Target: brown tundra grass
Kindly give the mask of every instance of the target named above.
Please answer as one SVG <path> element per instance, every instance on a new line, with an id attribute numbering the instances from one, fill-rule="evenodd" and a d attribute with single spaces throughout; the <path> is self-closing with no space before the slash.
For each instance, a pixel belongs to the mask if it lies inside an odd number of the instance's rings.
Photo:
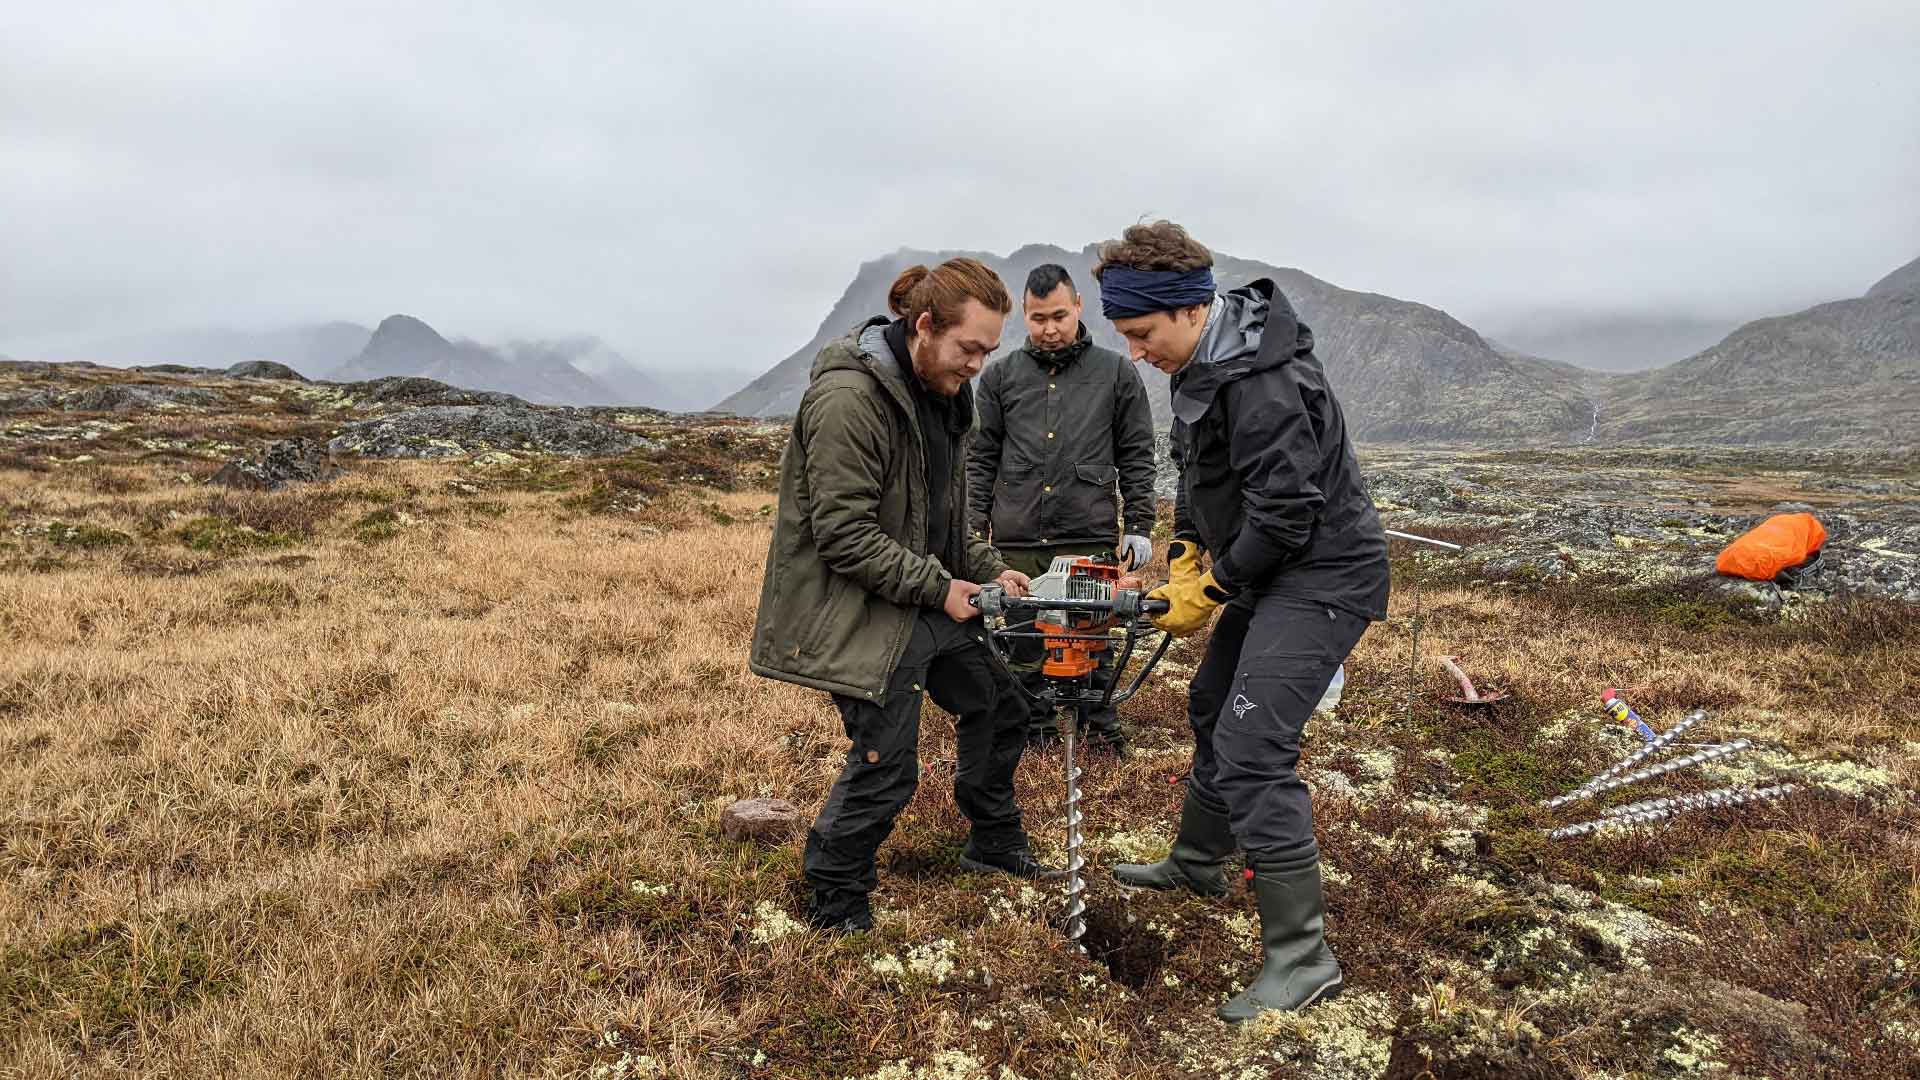
<path id="1" fill-rule="evenodd" d="M 750 676 L 744 658 L 767 538 L 768 492 L 682 492 L 632 512 L 597 513 L 562 483 L 450 492 L 454 465 L 363 465 L 323 490 L 214 498 L 161 472 L 77 483 L 74 469 L 0 471 L 0 958 L 0 1075 L 769 1077 L 1910 1076 L 1920 1069 L 1920 892 L 1914 830 L 1918 622 L 1909 608 L 1840 602 L 1795 623 L 1761 624 L 1698 600 L 1443 581 L 1441 565 L 1400 552 L 1394 617 L 1361 643 L 1339 717 L 1315 724 L 1306 751 L 1330 873 L 1331 936 L 1349 970 L 1349 995 L 1317 1012 L 1229 1032 L 1210 1011 L 1255 972 L 1250 899 L 1121 895 L 1100 868 L 1164 852 L 1177 811 L 1186 737 L 1179 675 L 1199 654 L 1183 644 L 1166 676 L 1128 707 L 1140 752 L 1088 763 L 1094 956 L 1075 955 L 1056 933 L 1057 896 L 957 868 L 965 827 L 950 798 L 952 724 L 930 709 L 922 745 L 927 780 L 883 852 L 879 929 L 845 940 L 796 930 L 799 839 L 771 849 L 725 840 L 719 811 L 736 797 L 775 794 L 816 809 L 846 746 L 825 696 Z M 1674 828 L 1549 845 L 1536 826 L 1565 821 L 1534 806 L 1629 748 L 1598 717 L 1595 692 L 1619 684 L 1656 724 L 1709 707 L 1712 738 L 1744 732 L 1822 767 L 1827 786 L 1781 805 L 1688 819 Z M 1039 847 L 1058 858 L 1059 759 L 1024 761 L 1020 794 Z M 1449 651 L 1515 699 L 1484 715 L 1450 708 L 1430 658 Z M 1422 667 L 1412 714 L 1403 713 L 1411 581 L 1422 580 Z M 93 528 L 48 537 L 51 519 Z"/>

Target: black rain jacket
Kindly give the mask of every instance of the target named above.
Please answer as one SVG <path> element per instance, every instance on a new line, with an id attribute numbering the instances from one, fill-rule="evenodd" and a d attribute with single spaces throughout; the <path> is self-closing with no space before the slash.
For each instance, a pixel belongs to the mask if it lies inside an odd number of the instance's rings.
<path id="1" fill-rule="evenodd" d="M 1390 578 L 1385 534 L 1363 483 L 1341 409 L 1312 350 L 1312 334 L 1271 279 L 1262 279 L 1217 297 L 1193 360 L 1173 377 L 1171 452 L 1180 476 L 1176 496 L 1175 537 L 1199 543 L 1212 553 L 1215 579 L 1230 590 L 1254 589 L 1346 610 L 1374 621 L 1386 618 Z"/>

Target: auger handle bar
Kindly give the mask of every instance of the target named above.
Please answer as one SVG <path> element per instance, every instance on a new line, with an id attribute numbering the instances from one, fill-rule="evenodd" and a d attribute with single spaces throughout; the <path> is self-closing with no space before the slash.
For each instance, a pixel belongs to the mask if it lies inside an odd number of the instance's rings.
<path id="1" fill-rule="evenodd" d="M 1071 700 L 1052 700 L 1048 704 L 1106 707 L 1125 701 L 1136 693 L 1166 652 L 1173 635 L 1163 633 L 1157 647 L 1124 690 L 1118 689 L 1119 675 L 1124 673 L 1140 634 L 1154 628 L 1141 625 L 1146 617 L 1166 613 L 1171 606 L 1166 600 L 1148 599 L 1142 589 L 1116 589 L 1110 599 L 1074 599 L 1007 596 L 1003 585 L 983 584 L 979 593 L 969 599 L 969 603 L 981 610 L 987 631 L 985 638 L 992 656 L 1005 668 L 1008 664 L 1001 640 L 1018 637 L 1078 640 L 1110 640 L 1105 630 L 1096 634 L 1040 633 L 1024 623 L 1018 629 L 1005 626 L 1005 617 L 1010 613 L 1061 611 L 1112 614 L 1124 627 L 1124 645 L 1114 663 L 1115 677 L 1098 695 Z M 1014 682 L 1024 696 L 1034 697 L 1017 678 Z M 1057 691 L 1047 690 L 1049 697 Z"/>

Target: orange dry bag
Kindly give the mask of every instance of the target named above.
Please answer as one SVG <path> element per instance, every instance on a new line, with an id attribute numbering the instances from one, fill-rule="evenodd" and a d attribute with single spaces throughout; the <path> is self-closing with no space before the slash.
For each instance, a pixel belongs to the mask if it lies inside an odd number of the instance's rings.
<path id="1" fill-rule="evenodd" d="M 1718 556 L 1716 567 L 1721 574 L 1759 581 L 1773 581 L 1784 570 L 1800 566 L 1820 550 L 1826 539 L 1826 530 L 1813 515 L 1806 513 L 1773 515 L 1731 543 Z"/>

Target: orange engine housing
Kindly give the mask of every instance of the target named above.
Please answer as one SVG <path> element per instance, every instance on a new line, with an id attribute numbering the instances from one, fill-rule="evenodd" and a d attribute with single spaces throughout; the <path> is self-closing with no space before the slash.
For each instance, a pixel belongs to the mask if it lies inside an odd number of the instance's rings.
<path id="1" fill-rule="evenodd" d="M 1035 631 L 1045 635 L 1042 671 L 1045 676 L 1059 678 L 1085 678 L 1096 670 L 1100 654 L 1110 648 L 1105 632 L 1115 623 L 1110 614 L 1083 612 L 1064 612 L 1064 624 L 1040 616 L 1034 623 Z M 1082 558 L 1075 561 L 1069 573 L 1066 598 L 1107 598 L 1120 585 L 1121 571 L 1117 565 L 1091 558 Z"/>

